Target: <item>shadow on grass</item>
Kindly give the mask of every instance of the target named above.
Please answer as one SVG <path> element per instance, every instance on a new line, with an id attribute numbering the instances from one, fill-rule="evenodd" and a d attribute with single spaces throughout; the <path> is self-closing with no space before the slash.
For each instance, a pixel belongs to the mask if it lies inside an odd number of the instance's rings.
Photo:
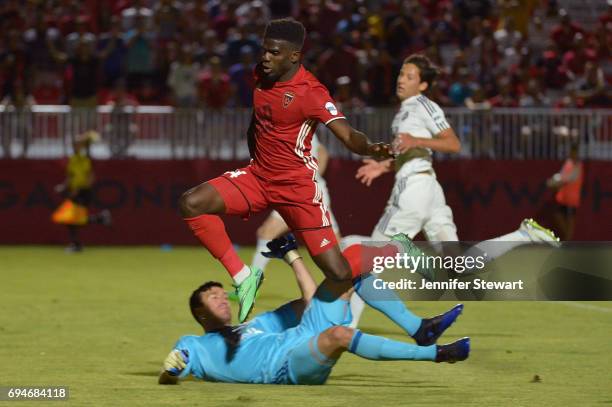
<path id="1" fill-rule="evenodd" d="M 141 371 L 139 372 L 124 372 L 121 374 L 133 376 L 137 376 L 156 377 L 160 375 L 159 371 Z"/>
<path id="2" fill-rule="evenodd" d="M 332 383 L 328 382 L 325 386 L 345 386 L 374 387 L 399 387 L 403 388 L 407 387 L 418 388 L 444 389 L 449 388 L 449 386 L 434 384 L 432 382 L 424 381 L 401 381 L 397 380 L 393 381 L 386 379 L 384 381 L 378 376 L 351 374 L 347 374 L 343 375 L 332 375 Z"/>

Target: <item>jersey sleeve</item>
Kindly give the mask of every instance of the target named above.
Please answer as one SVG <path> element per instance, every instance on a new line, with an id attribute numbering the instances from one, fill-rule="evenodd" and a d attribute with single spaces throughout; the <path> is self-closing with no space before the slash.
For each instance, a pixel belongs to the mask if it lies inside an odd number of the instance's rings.
<path id="1" fill-rule="evenodd" d="M 187 377 L 191 374 L 193 365 L 195 358 L 196 348 L 193 346 L 194 342 L 191 336 L 182 336 L 177 342 L 174 346 L 172 350 L 186 351 L 189 356 L 189 360 L 184 369 L 178 377 L 182 379 Z"/>
<path id="2" fill-rule="evenodd" d="M 420 102 L 421 114 L 423 118 L 425 125 L 427 129 L 432 135 L 436 135 L 445 130 L 451 128 L 441 108 L 436 104 L 432 102 L 427 99 L 420 99 L 419 102 Z"/>
<path id="3" fill-rule="evenodd" d="M 336 104 L 325 87 L 321 85 L 318 85 L 308 91 L 304 98 L 303 107 L 302 107 L 304 114 L 307 118 L 318 120 L 326 125 L 335 120 L 345 118 L 344 114 L 337 108 Z"/>
<path id="4" fill-rule="evenodd" d="M 256 317 L 257 324 L 266 332 L 274 333 L 277 332 L 282 332 L 290 328 L 297 326 L 299 322 L 299 320 L 290 302 L 272 311 L 263 313 Z"/>

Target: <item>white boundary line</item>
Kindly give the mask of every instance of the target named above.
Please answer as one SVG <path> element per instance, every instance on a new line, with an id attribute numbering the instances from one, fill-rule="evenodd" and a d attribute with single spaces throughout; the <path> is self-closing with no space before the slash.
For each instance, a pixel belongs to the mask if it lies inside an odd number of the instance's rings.
<path id="1" fill-rule="evenodd" d="M 612 308 L 610 308 L 602 307 L 590 304 L 586 304 L 578 302 L 568 301 L 560 301 L 555 303 L 573 307 L 578 308 L 586 309 L 594 311 L 602 312 L 607 313 L 612 313 Z"/>

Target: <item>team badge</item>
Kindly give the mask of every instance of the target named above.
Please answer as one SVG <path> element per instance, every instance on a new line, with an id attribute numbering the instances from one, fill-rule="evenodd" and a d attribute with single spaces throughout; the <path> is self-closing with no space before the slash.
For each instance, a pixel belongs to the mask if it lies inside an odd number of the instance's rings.
<path id="1" fill-rule="evenodd" d="M 283 107 L 286 108 L 291 104 L 295 97 L 295 94 L 292 92 L 287 92 L 284 94 L 283 101 Z"/>

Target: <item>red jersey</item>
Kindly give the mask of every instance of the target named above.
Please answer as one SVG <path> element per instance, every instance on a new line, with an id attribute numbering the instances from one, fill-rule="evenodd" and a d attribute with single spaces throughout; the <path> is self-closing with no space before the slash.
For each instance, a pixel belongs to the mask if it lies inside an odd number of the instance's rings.
<path id="1" fill-rule="evenodd" d="M 275 82 L 272 87 L 266 87 L 258 80 L 253 96 L 254 102 L 252 126 L 249 130 L 249 143 L 252 159 L 251 167 L 253 174 L 261 178 L 272 181 L 286 181 L 294 179 L 313 178 L 318 168 L 316 159 L 311 155 L 311 141 L 319 121 L 326 125 L 334 120 L 345 118 L 336 106 L 327 89 L 309 72 L 301 65 L 293 78 L 284 82 Z"/>

